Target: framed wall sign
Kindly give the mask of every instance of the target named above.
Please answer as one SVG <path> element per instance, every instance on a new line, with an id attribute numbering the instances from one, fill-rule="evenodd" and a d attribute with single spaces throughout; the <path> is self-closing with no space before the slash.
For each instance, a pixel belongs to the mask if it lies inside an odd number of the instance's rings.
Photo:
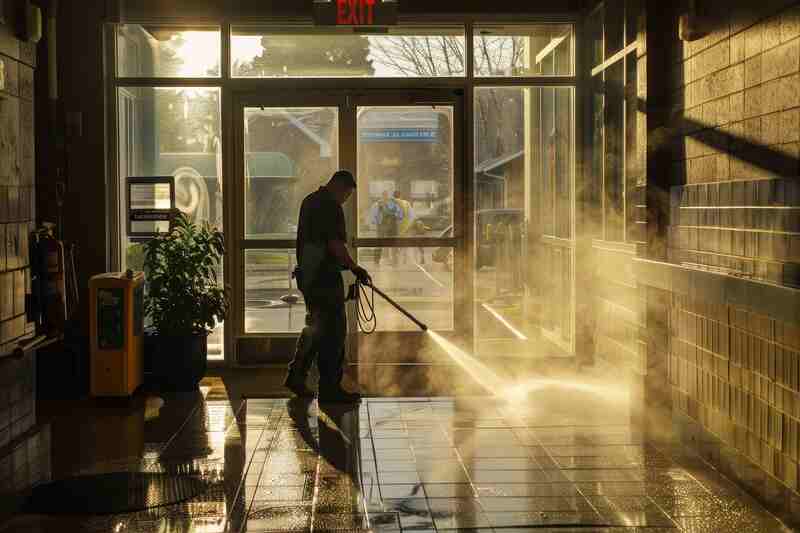
<path id="1" fill-rule="evenodd" d="M 175 181 L 173 176 L 162 176 L 160 177 L 129 177 L 127 183 L 128 237 L 134 241 L 148 240 L 168 231 L 170 222 L 175 213 Z"/>

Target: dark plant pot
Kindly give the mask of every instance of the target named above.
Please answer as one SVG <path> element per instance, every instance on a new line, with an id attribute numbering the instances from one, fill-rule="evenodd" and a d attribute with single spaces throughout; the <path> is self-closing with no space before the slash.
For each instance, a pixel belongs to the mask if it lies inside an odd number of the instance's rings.
<path id="1" fill-rule="evenodd" d="M 154 337 L 155 344 L 154 357 L 152 363 L 153 382 L 162 390 L 175 391 L 191 391 L 196 390 L 200 381 L 205 375 L 207 367 L 207 334 L 194 334 L 192 335 L 176 336 L 158 335 Z"/>
<path id="2" fill-rule="evenodd" d="M 155 330 L 151 327 L 146 327 L 144 330 L 143 345 L 143 369 L 145 381 L 146 383 L 150 381 L 149 377 L 153 376 L 159 341 L 159 337 Z"/>

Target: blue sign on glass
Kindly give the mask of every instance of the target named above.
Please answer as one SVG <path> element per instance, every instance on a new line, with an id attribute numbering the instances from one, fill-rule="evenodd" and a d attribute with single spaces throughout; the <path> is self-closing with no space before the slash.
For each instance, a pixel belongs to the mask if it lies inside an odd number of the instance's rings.
<path id="1" fill-rule="evenodd" d="M 437 142 L 438 134 L 438 129 L 422 128 L 396 128 L 394 129 L 378 129 L 362 130 L 360 133 L 361 142 Z"/>

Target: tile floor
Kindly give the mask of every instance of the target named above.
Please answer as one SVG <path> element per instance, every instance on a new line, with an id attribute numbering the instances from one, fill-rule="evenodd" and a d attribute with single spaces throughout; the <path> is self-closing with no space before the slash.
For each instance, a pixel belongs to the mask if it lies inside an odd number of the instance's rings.
<path id="1" fill-rule="evenodd" d="M 127 514 L 102 516 L 65 516 L 19 515 L 0 527 L 1 532 L 259 533 L 277 531 L 461 531 L 492 532 L 541 531 L 742 533 L 784 531 L 782 526 L 745 494 L 694 457 L 649 443 L 616 417 L 601 417 L 584 403 L 571 418 L 547 409 L 547 416 L 483 398 L 439 398 L 367 399 L 359 406 L 320 406 L 315 402 L 280 399 L 230 400 L 220 380 L 205 380 L 201 394 L 165 395 L 160 399 L 148 398 L 136 408 L 122 407 L 89 416 L 78 414 L 83 426 L 54 427 L 54 459 L 52 477 L 115 471 L 150 471 L 195 476 L 209 483 L 207 492 L 184 503 Z M 73 443 L 72 451 L 60 462 L 56 456 L 60 441 Z M 562 398 L 556 390 L 547 393 Z"/>

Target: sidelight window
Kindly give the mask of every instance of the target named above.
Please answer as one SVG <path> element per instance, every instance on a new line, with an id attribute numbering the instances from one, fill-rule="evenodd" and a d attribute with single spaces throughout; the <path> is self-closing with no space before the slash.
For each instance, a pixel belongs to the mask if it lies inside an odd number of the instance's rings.
<path id="1" fill-rule="evenodd" d="M 641 2 L 637 0 L 608 0 L 599 6 L 589 18 L 587 37 L 589 42 L 592 72 L 590 110 L 592 123 L 591 138 L 591 173 L 589 187 L 592 203 L 600 208 L 590 229 L 594 237 L 604 240 L 622 242 L 639 242 L 644 240 L 644 212 L 642 154 L 643 148 L 639 142 L 644 126 L 644 115 L 638 95 L 639 59 L 637 55 Z"/>

